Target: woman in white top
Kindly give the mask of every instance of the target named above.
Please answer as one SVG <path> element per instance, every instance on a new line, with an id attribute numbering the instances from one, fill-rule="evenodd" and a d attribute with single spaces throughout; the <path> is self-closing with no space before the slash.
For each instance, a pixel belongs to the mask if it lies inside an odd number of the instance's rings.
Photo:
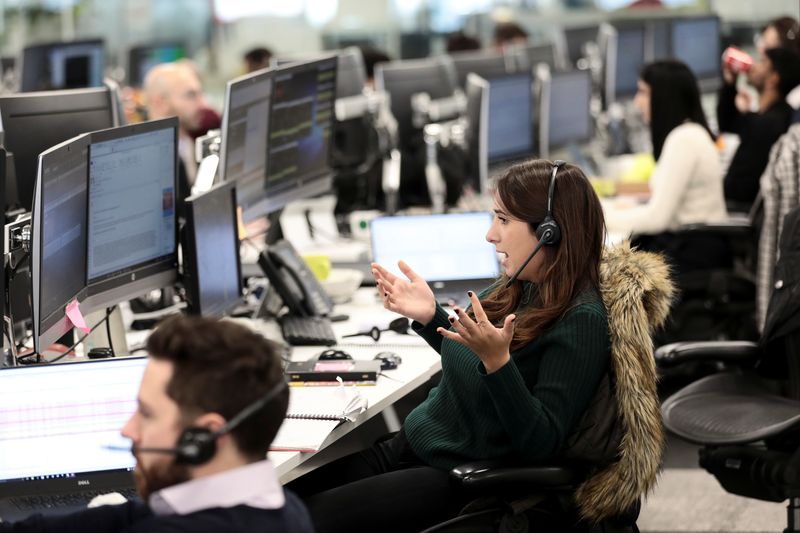
<path id="1" fill-rule="evenodd" d="M 638 247 L 665 253 L 679 271 L 722 266 L 730 259 L 725 242 L 709 236 L 694 236 L 690 238 L 672 232 L 687 224 L 716 222 L 726 218 L 722 171 L 719 155 L 702 109 L 697 81 L 689 68 L 679 61 L 665 60 L 646 65 L 642 70 L 634 103 L 650 127 L 651 137 L 656 165 L 650 181 L 650 198 L 646 204 L 625 208 L 608 206 L 606 216 L 609 231 L 634 233 L 634 242 Z"/>

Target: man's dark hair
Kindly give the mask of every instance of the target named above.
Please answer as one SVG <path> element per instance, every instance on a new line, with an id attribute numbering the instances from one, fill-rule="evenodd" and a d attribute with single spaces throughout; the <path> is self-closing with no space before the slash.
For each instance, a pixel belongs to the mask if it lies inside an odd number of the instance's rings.
<path id="1" fill-rule="evenodd" d="M 494 29 L 494 42 L 498 45 L 503 44 L 518 39 L 528 39 L 528 33 L 519 25 L 513 22 L 503 22 L 497 24 Z"/>
<path id="2" fill-rule="evenodd" d="M 453 52 L 480 50 L 481 48 L 481 43 L 477 38 L 467 35 L 462 30 L 449 34 L 446 45 L 446 50 L 448 53 Z"/>
<path id="3" fill-rule="evenodd" d="M 800 82 L 800 54 L 786 48 L 776 48 L 766 50 L 765 54 L 771 63 L 772 71 L 777 73 L 780 79 L 778 88 L 781 98 L 785 98 Z"/>
<path id="4" fill-rule="evenodd" d="M 259 399 L 285 379 L 276 346 L 262 336 L 241 325 L 232 322 L 208 318 L 180 316 L 163 321 L 148 339 L 146 349 L 153 359 L 172 362 L 173 374 L 167 386 L 167 395 L 179 405 L 184 424 L 190 424 L 193 419 L 205 413 L 216 412 L 229 421 L 246 407 Z M 285 416 L 289 397 L 288 386 L 263 408 L 242 422 L 231 434 L 239 450 L 251 460 L 263 459 Z"/>
<path id="5" fill-rule="evenodd" d="M 385 53 L 377 49 L 370 47 L 361 47 L 367 78 L 370 79 L 374 78 L 374 73 L 375 65 L 382 62 L 387 62 L 392 59 Z"/>
<path id="6" fill-rule="evenodd" d="M 267 66 L 273 55 L 272 51 L 265 47 L 255 47 L 244 54 L 244 61 L 249 65 L 262 65 Z"/>

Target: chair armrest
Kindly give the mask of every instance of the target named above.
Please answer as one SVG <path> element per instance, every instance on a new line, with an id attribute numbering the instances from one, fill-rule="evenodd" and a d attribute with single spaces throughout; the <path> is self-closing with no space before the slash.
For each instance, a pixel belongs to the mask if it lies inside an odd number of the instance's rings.
<path id="1" fill-rule="evenodd" d="M 655 360 L 658 365 L 664 367 L 672 367 L 686 362 L 703 361 L 738 362 L 742 363 L 754 360 L 758 355 L 760 351 L 756 343 L 748 341 L 701 341 L 697 342 L 682 342 L 667 344 L 660 347 L 655 351 Z"/>
<path id="2" fill-rule="evenodd" d="M 564 489 L 574 487 L 586 477 L 586 471 L 578 467 L 559 465 L 513 466 L 497 461 L 482 461 L 460 465 L 451 470 L 450 475 L 451 481 L 460 488 L 471 492 L 492 493 L 499 491 L 516 491 L 521 488 L 528 491 L 552 489 Z"/>
<path id="3" fill-rule="evenodd" d="M 750 221 L 747 217 L 730 217 L 722 221 L 717 222 L 689 224 L 682 226 L 675 231 L 678 233 L 706 233 L 715 234 L 730 238 L 747 238 L 753 235 L 753 227 Z"/>

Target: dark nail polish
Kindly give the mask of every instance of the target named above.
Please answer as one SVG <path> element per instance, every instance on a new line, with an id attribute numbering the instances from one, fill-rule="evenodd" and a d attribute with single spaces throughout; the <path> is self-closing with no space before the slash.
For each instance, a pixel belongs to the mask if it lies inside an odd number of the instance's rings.
<path id="1" fill-rule="evenodd" d="M 451 316 L 447 318 L 449 319 L 448 320 L 452 323 L 455 321 L 455 318 Z"/>
<path id="2" fill-rule="evenodd" d="M 472 291 L 468 291 L 467 293 L 470 298 L 474 295 L 473 294 Z"/>

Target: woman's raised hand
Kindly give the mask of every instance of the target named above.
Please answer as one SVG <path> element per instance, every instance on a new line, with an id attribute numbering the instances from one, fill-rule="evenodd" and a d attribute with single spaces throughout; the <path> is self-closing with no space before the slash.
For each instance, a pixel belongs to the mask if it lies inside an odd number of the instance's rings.
<path id="1" fill-rule="evenodd" d="M 471 349 L 481 359 L 488 374 L 499 369 L 510 360 L 510 345 L 513 338 L 515 315 L 507 315 L 501 328 L 495 327 L 489 320 L 476 294 L 470 291 L 469 295 L 475 319 L 474 321 L 462 308 L 455 307 L 457 318 L 452 316 L 449 318 L 454 331 L 438 328 L 440 334 Z"/>
<path id="2" fill-rule="evenodd" d="M 429 323 L 434 317 L 436 306 L 435 298 L 431 289 L 425 280 L 417 274 L 403 261 L 399 261 L 398 265 L 402 273 L 406 276 L 407 280 L 393 274 L 377 263 L 372 263 L 372 272 L 375 279 L 379 294 L 386 309 L 395 312 L 424 324 Z"/>

